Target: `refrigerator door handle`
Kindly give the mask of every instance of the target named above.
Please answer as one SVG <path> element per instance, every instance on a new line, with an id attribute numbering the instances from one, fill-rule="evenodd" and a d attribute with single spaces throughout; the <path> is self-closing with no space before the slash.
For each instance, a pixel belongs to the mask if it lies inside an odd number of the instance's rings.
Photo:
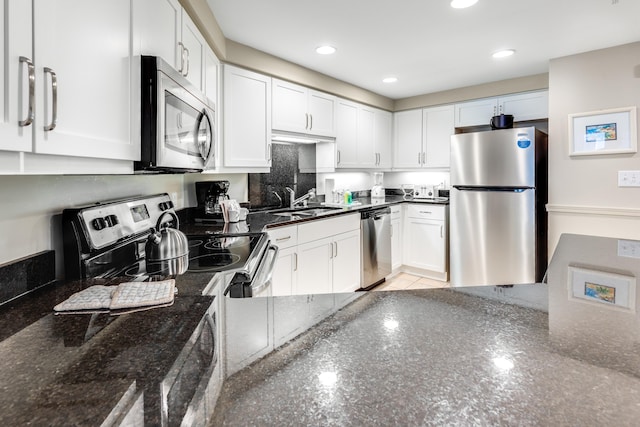
<path id="1" fill-rule="evenodd" d="M 462 191 L 492 192 L 498 191 L 507 192 L 514 192 L 519 193 L 523 192 L 527 190 L 532 190 L 536 188 L 532 187 L 511 187 L 507 186 L 497 187 L 490 187 L 468 186 L 452 186 L 456 189 Z"/>

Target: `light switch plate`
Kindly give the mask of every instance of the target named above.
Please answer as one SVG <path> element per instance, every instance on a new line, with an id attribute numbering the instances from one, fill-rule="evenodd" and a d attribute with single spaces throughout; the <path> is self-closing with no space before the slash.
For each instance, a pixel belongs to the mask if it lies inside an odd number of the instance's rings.
<path id="1" fill-rule="evenodd" d="M 640 187 L 640 171 L 618 171 L 618 187 Z"/>
<path id="2" fill-rule="evenodd" d="M 618 240 L 618 256 L 628 257 L 635 258 L 640 258 L 640 241 L 622 240 Z"/>

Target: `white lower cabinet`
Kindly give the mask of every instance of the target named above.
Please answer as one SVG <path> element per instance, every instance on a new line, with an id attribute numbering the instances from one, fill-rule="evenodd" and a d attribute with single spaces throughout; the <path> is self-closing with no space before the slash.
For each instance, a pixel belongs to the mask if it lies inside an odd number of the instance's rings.
<path id="1" fill-rule="evenodd" d="M 448 234 L 446 216 L 447 207 L 427 204 L 409 204 L 404 217 L 403 250 L 403 262 L 405 266 L 412 267 L 424 271 L 424 275 L 441 280 L 446 279 L 447 273 L 447 246 Z"/>
<path id="2" fill-rule="evenodd" d="M 397 205 L 391 207 L 391 248 L 392 266 L 392 270 L 396 270 L 402 266 L 402 210 L 401 206 Z"/>

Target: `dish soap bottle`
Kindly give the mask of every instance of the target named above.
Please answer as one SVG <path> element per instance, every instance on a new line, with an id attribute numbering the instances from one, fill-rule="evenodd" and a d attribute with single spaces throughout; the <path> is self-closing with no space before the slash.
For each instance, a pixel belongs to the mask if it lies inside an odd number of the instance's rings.
<path id="1" fill-rule="evenodd" d="M 352 202 L 352 194 L 349 189 L 346 189 L 344 193 L 344 204 L 346 205 L 350 205 Z"/>

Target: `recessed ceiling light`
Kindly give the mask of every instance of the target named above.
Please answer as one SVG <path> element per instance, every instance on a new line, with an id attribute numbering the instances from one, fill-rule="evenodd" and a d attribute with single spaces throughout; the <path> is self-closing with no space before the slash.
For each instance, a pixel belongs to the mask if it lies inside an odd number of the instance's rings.
<path id="1" fill-rule="evenodd" d="M 515 50 L 511 49 L 508 49 L 504 50 L 498 51 L 492 54 L 493 58 L 502 58 L 510 56 L 514 54 L 515 52 Z"/>
<path id="2" fill-rule="evenodd" d="M 397 77 L 387 77 L 382 80 L 384 84 L 385 83 L 394 83 L 398 81 Z"/>
<path id="3" fill-rule="evenodd" d="M 475 4 L 479 0 L 452 0 L 450 4 L 451 4 L 451 7 L 459 9 L 466 8 L 471 6 Z"/>
<path id="4" fill-rule="evenodd" d="M 327 45 L 323 45 L 316 48 L 316 52 L 319 54 L 326 55 L 332 54 L 336 52 L 336 48 L 332 46 Z"/>

